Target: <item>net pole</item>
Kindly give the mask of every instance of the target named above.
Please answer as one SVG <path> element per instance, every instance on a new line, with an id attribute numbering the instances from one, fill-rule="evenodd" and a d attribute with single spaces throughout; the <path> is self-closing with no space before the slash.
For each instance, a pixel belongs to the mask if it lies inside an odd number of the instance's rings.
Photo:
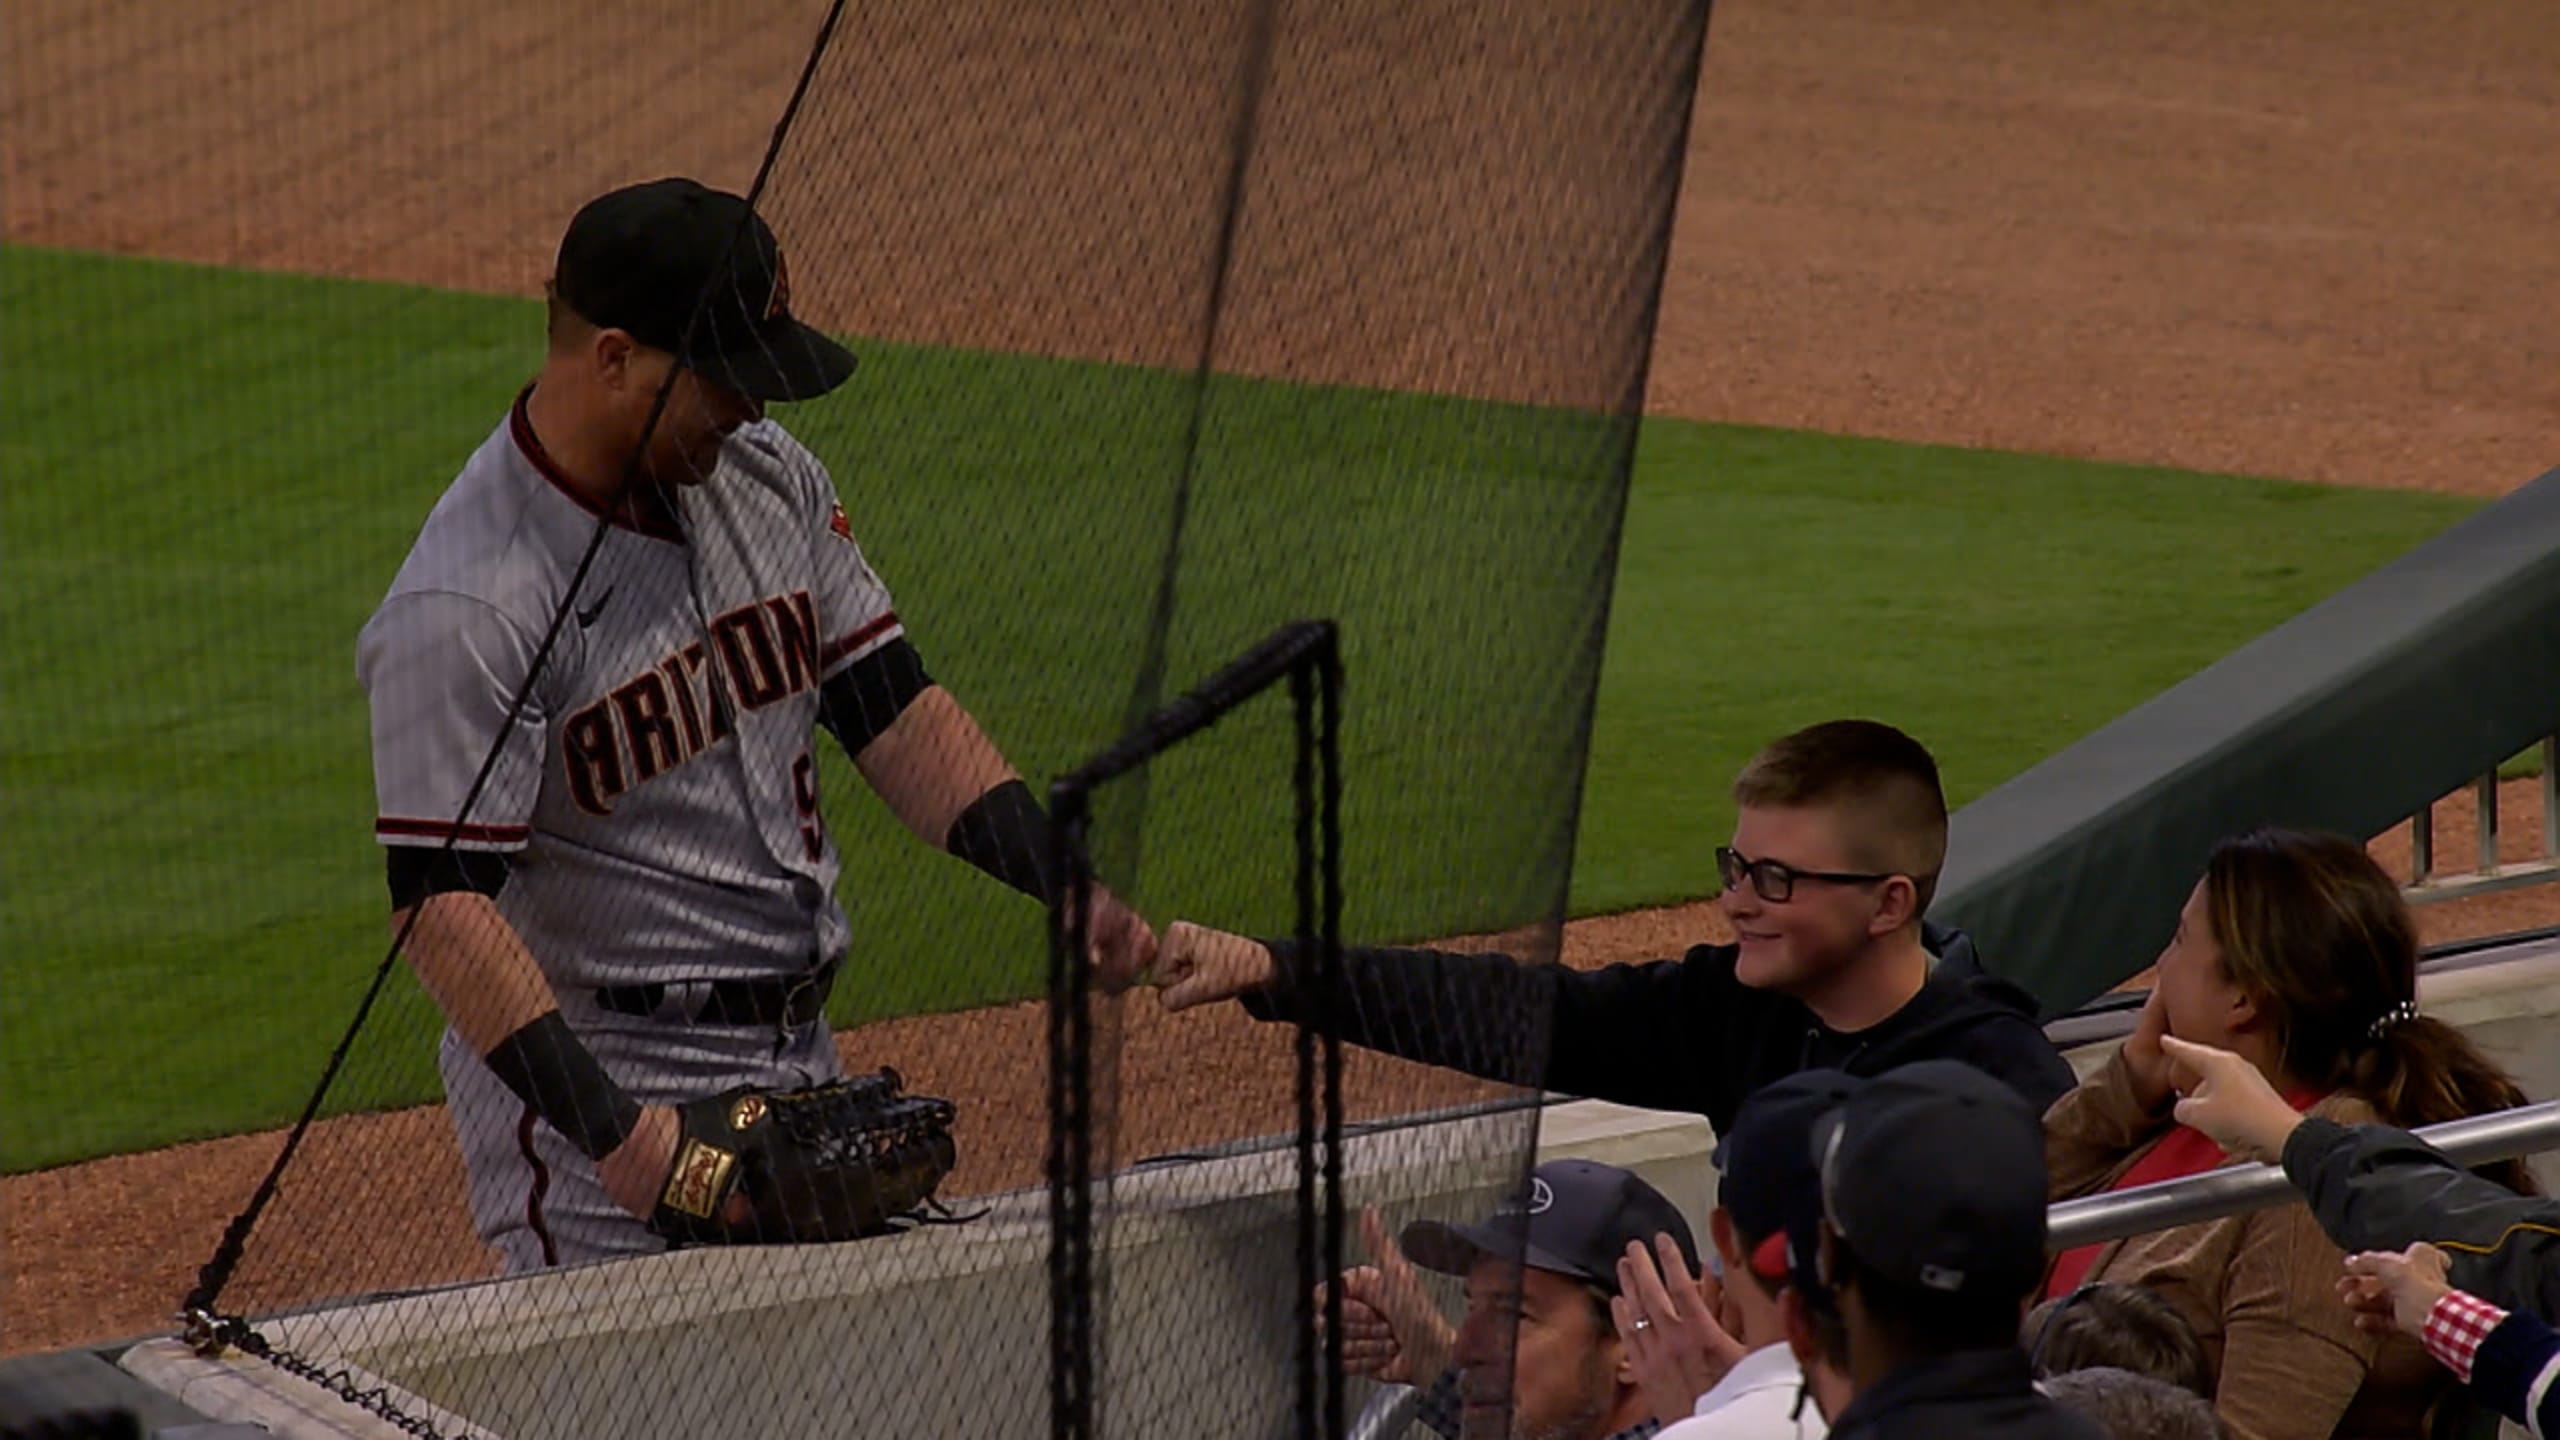
<path id="1" fill-rule="evenodd" d="M 1081 786 L 1065 782 L 1051 788 L 1053 871 L 1067 882 L 1051 912 L 1048 1024 L 1049 1133 L 1045 1172 L 1049 1188 L 1051 1325 L 1051 1433 L 1055 1440 L 1089 1440 L 1095 1425 L 1092 1266 L 1091 1162 L 1092 1022 L 1088 1000 L 1092 977 L 1088 946 L 1091 876 L 1084 859 L 1090 825 L 1089 796 Z"/>
<path id="2" fill-rule="evenodd" d="M 1317 1038 L 1324 1025 L 1328 992 L 1319 981 L 1316 1015 L 1296 1027 L 1294 1079 L 1296 1167 L 1297 1337 L 1297 1435 L 1303 1440 L 1338 1433 L 1320 1428 L 1328 1409 L 1323 1384 L 1326 1368 L 1318 1352 L 1336 1349 L 1336 1330 L 1318 1335 L 1315 1288 L 1332 1273 L 1319 1271 L 1322 1249 L 1318 1235 L 1318 1156 Z M 1290 667 L 1288 677 L 1294 723 L 1293 770 L 1295 929 L 1301 956 L 1310 954 L 1320 942 L 1317 887 L 1316 740 L 1312 667 L 1302 658 Z M 1337 1313 L 1327 1284 L 1326 1317 Z"/>
<path id="3" fill-rule="evenodd" d="M 1341 805 L 1343 787 L 1340 740 L 1342 671 L 1337 629 L 1326 621 L 1322 641 L 1308 662 L 1316 670 L 1319 710 L 1316 738 L 1320 787 L 1318 852 L 1320 913 L 1317 961 L 1322 1029 L 1325 1221 L 1323 1266 L 1327 1277 L 1343 1274 L 1345 1241 L 1343 1057 L 1338 1009 L 1344 988 L 1340 927 L 1343 908 Z M 1346 1434 L 1348 1395 L 1341 1350 L 1342 1298 L 1337 1285 L 1326 1286 L 1324 1366 L 1327 1386 L 1326 1436 Z"/>

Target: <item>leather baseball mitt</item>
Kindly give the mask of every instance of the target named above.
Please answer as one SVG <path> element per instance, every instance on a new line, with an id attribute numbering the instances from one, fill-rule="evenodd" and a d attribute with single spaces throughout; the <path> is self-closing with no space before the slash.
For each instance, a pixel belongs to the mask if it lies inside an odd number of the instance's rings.
<path id="1" fill-rule="evenodd" d="M 905 1095 L 897 1072 L 885 1068 L 877 1073 L 789 1091 L 741 1087 L 681 1106 L 677 1156 L 650 1227 L 677 1241 L 716 1244 L 831 1242 L 889 1233 L 923 1209 L 957 1160 L 951 1128 L 956 1108 L 948 1099 Z M 724 1220 L 732 1194 L 744 1194 L 752 1218 L 735 1225 Z"/>

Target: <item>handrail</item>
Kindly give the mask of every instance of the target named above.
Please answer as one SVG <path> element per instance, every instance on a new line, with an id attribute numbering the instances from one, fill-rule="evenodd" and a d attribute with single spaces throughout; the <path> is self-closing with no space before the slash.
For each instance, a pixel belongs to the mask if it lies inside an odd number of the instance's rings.
<path id="1" fill-rule="evenodd" d="M 2056 1252 L 2272 1207 L 2301 1199 L 2279 1166 L 2252 1163 L 2058 1203 L 2048 1209 L 2048 1250 Z M 2430 1126 L 2414 1132 L 2460 1165 L 2470 1167 L 2560 1148 L 2560 1100 L 2524 1106 Z"/>
<path id="2" fill-rule="evenodd" d="M 2499 769 L 2495 766 L 2470 783 L 2474 796 L 2476 859 L 2470 870 L 2441 873 L 2437 870 L 2432 800 L 2410 815 L 2411 873 L 2402 890 L 2410 904 L 2425 904 L 2560 880 L 2560 735 L 2544 737 L 2539 746 L 2540 769 L 2541 829 L 2538 857 L 2504 864 L 2499 857 Z"/>

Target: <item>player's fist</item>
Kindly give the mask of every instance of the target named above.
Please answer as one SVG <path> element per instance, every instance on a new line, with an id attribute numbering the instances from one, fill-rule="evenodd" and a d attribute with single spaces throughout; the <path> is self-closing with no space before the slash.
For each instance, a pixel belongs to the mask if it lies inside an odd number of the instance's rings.
<path id="1" fill-rule="evenodd" d="M 1146 919 L 1107 889 L 1098 885 L 1093 888 L 1087 931 L 1089 953 L 1105 993 L 1117 994 L 1137 983 L 1156 966 L 1160 940 Z"/>
<path id="2" fill-rule="evenodd" d="M 1272 982 L 1276 965 L 1269 949 L 1254 939 L 1179 920 L 1166 928 L 1158 948 L 1154 977 L 1165 1010 L 1175 1011 L 1230 998 Z"/>

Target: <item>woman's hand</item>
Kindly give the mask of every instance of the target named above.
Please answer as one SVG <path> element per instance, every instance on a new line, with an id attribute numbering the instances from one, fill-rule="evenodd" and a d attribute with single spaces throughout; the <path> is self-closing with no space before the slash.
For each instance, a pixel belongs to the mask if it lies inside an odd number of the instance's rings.
<path id="1" fill-rule="evenodd" d="M 2168 1034 L 2166 1006 L 2163 990 L 2155 984 L 2141 1009 L 2135 1027 L 2119 1051 L 2131 1078 L 2134 1096 L 2146 1114 L 2158 1112 L 2168 1104 L 2175 1090 L 2170 1062 L 2161 1043 Z"/>

